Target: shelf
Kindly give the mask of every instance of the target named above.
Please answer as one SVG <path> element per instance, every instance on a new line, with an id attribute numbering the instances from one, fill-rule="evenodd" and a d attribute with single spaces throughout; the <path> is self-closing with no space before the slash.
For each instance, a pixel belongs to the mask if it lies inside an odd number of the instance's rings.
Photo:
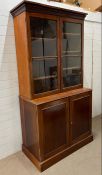
<path id="1" fill-rule="evenodd" d="M 63 51 L 63 53 L 74 53 L 72 52 L 77 53 L 81 53 L 81 51 Z"/>
<path id="2" fill-rule="evenodd" d="M 32 40 L 44 40 L 42 39 L 47 40 L 56 40 L 58 38 L 54 37 L 56 38 L 45 38 L 35 37 L 31 37 Z"/>
<path id="3" fill-rule="evenodd" d="M 77 76 L 80 77 L 81 76 L 81 72 L 80 74 L 71 73 L 73 74 L 65 74 L 67 75 L 62 77 L 65 78 L 74 76 L 77 77 Z"/>
<path id="4" fill-rule="evenodd" d="M 62 57 L 82 57 L 82 55 L 62 55 Z"/>
<path id="5" fill-rule="evenodd" d="M 82 69 L 79 67 L 69 67 L 67 68 L 63 68 L 63 71 L 67 70 L 78 69 Z"/>
<path id="6" fill-rule="evenodd" d="M 52 75 L 50 76 L 46 76 L 35 78 L 32 79 L 36 80 L 41 80 L 45 79 L 56 78 L 58 76 L 56 75 Z"/>
<path id="7" fill-rule="evenodd" d="M 31 58 L 37 60 L 35 61 L 48 60 L 54 60 L 58 58 L 58 56 L 43 56 L 41 57 L 33 57 Z"/>
<path id="8" fill-rule="evenodd" d="M 63 35 L 76 36 L 81 36 L 81 34 L 79 33 L 63 33 Z"/>

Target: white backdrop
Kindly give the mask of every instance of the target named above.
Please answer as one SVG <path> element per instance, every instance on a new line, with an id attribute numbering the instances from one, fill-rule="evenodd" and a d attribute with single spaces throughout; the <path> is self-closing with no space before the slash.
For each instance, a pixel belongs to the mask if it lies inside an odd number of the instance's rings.
<path id="1" fill-rule="evenodd" d="M 15 39 L 14 34 L 13 19 L 9 12 L 14 6 L 18 4 L 21 0 L 0 0 L 0 159 L 5 157 L 18 151 L 21 150 L 22 139 L 21 132 L 20 116 L 19 103 L 18 95 L 19 95 L 18 85 L 17 66 L 16 62 Z M 84 87 L 88 87 L 93 89 L 93 117 L 97 116 L 97 115 L 101 114 L 101 36 L 101 14 L 99 13 L 92 13 L 90 12 L 86 19 L 85 23 L 84 54 Z M 35 0 L 38 2 L 47 3 L 51 5 L 54 5 L 66 8 L 77 10 L 79 11 L 79 9 L 80 8 L 55 2 L 47 2 L 47 0 Z M 80 9 L 80 11 L 85 11 L 82 9 Z"/>

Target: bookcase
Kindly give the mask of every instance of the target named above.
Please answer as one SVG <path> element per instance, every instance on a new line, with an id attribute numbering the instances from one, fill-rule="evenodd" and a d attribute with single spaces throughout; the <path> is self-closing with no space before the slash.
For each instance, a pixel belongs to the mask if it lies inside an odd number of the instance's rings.
<path id="1" fill-rule="evenodd" d="M 93 140 L 92 131 L 92 90 L 87 88 L 83 87 L 83 52 L 84 30 L 84 19 L 87 14 L 66 9 L 46 5 L 29 1 L 24 1 L 10 11 L 14 19 L 15 37 L 17 58 L 19 85 L 19 92 L 21 115 L 22 132 L 23 140 L 22 150 L 27 156 L 37 167 L 41 172 L 60 160 Z"/>

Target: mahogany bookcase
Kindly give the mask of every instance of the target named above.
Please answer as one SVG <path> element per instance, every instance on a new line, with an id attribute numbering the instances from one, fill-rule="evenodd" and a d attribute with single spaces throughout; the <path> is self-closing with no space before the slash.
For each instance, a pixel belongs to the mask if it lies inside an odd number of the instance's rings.
<path id="1" fill-rule="evenodd" d="M 22 149 L 27 156 L 37 167 L 41 171 L 43 171 L 52 165 L 93 140 L 91 122 L 92 124 L 92 90 L 83 87 L 83 52 L 84 30 L 84 19 L 87 14 L 70 10 L 46 5 L 29 1 L 24 1 L 10 11 L 13 16 L 14 20 L 15 36 L 18 68 L 19 86 L 19 93 L 21 114 L 21 118 L 23 141 Z"/>

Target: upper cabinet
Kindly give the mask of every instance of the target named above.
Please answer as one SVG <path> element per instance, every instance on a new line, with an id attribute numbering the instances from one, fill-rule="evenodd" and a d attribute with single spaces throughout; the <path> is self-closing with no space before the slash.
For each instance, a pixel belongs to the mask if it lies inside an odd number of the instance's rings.
<path id="1" fill-rule="evenodd" d="M 16 39 L 17 61 L 18 65 L 18 69 L 20 96 L 27 97 L 25 98 L 31 99 L 48 95 L 56 93 L 65 91 L 71 89 L 79 88 L 83 86 L 83 35 L 84 19 L 86 14 L 79 12 L 73 12 L 73 11 L 55 7 L 51 7 L 47 5 L 39 4 L 32 2 L 27 1 L 23 2 L 14 9 L 11 12 L 14 17 L 14 22 Z"/>

